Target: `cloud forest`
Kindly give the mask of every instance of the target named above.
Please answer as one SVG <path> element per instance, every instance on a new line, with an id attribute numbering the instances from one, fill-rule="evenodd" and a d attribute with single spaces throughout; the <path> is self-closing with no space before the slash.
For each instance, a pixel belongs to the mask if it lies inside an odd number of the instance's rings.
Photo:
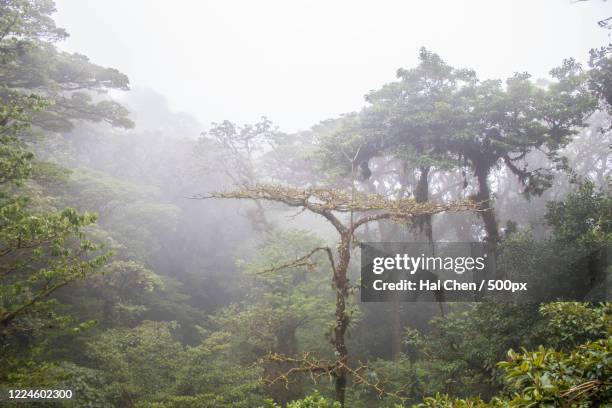
<path id="1" fill-rule="evenodd" d="M 290 11 L 300 2 L 232 4 L 235 15 L 225 15 L 222 2 L 126 2 L 124 11 L 115 3 L 38 0 L 0 0 L 0 407 L 359 408 L 612 407 L 612 246 L 612 14 L 606 1 L 559 1 L 546 12 L 525 5 L 523 23 L 515 21 L 517 43 L 535 20 L 579 41 L 581 55 L 560 37 L 543 50 L 533 33 L 533 45 L 480 50 L 483 60 L 509 54 L 508 76 L 494 76 L 482 60 L 469 61 L 478 41 L 452 43 L 451 57 L 427 44 L 437 29 L 451 42 L 472 24 L 447 25 L 450 2 L 437 2 L 439 15 L 422 14 L 432 32 L 393 41 L 411 43 L 400 67 L 385 58 L 383 76 L 366 76 L 375 69 L 348 62 L 355 49 L 389 51 L 385 37 L 401 16 L 389 15 L 389 25 L 376 22 L 381 3 L 312 4 L 312 10 Z M 149 18 L 167 22 L 160 33 L 176 33 L 192 24 L 197 9 L 207 36 L 171 41 L 188 56 L 182 61 L 146 27 Z M 100 15 L 109 32 L 96 34 L 95 6 L 118 15 L 140 9 L 129 27 Z M 339 49 L 312 33 L 332 27 L 361 44 Z M 597 16 L 584 27 L 604 41 L 595 44 L 567 21 L 584 12 Z M 328 77 L 318 72 L 331 54 L 346 61 L 345 82 L 331 70 Z M 139 72 L 138 58 L 120 60 L 144 52 L 167 56 L 164 63 Z M 301 52 L 311 54 L 320 50 L 320 60 L 306 62 L 311 78 L 290 71 Z M 530 62 L 559 50 L 567 53 L 533 75 L 525 70 Z M 339 111 L 303 127 L 295 118 L 304 113 L 304 121 L 333 103 Z M 216 67 L 208 88 L 199 86 L 194 76 L 208 66 Z M 274 67 L 270 55 L 286 59 L 293 86 Z M 349 86 L 360 97 L 355 107 L 338 102 Z M 482 4 L 482 23 L 505 18 Z M 134 50 L 126 32 L 150 39 Z M 260 59 L 241 51 L 244 44 L 263 49 Z M 304 92 L 322 80 L 316 101 Z M 206 24 L 233 21 L 227 32 Z M 186 85 L 172 90 L 165 74 Z M 481 33 L 482 41 L 496 41 L 497 32 Z M 366 18 L 372 12 L 372 27 L 351 22 Z M 194 89 L 201 103 L 180 96 Z"/>

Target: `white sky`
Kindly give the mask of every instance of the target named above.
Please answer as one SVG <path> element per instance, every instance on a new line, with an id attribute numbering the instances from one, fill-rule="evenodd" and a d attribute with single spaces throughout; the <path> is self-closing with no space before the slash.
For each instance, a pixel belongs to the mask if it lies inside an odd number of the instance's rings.
<path id="1" fill-rule="evenodd" d="M 426 46 L 454 66 L 475 68 L 481 78 L 507 77 L 516 71 L 528 71 L 536 77 L 545 77 L 550 69 L 569 56 L 585 61 L 590 48 L 603 45 L 609 41 L 607 32 L 597 26 L 596 22 L 612 14 L 612 1 L 596 0 L 574 3 L 569 0 L 369 0 L 219 0 L 213 1 L 159 0 L 56 0 L 58 11 L 55 18 L 58 25 L 67 29 L 72 36 L 60 47 L 85 54 L 98 64 L 115 67 L 129 76 L 133 86 L 152 88 L 166 96 L 172 109 L 189 113 L 205 124 L 226 119 L 241 123 L 252 122 L 265 115 L 286 132 L 305 129 L 320 121 L 364 106 L 363 95 L 394 79 L 397 68 L 415 66 L 420 46 Z"/>

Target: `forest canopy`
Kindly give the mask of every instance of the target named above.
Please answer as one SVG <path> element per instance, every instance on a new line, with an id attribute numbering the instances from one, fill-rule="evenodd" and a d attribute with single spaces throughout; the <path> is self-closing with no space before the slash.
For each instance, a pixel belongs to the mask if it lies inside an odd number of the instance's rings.
<path id="1" fill-rule="evenodd" d="M 305 131 L 283 131 L 265 116 L 253 123 L 239 124 L 222 117 L 206 127 L 189 114 L 175 112 L 159 92 L 130 85 L 128 75 L 61 46 L 70 34 L 56 24 L 56 6 L 53 0 L 1 0 L 0 9 L 0 404 L 10 406 L 322 408 L 355 407 L 595 407 L 612 405 L 612 309 L 609 292 L 612 204 L 610 186 L 612 171 L 612 44 L 594 44 L 581 55 L 568 55 L 542 80 L 519 70 L 507 78 L 486 78 L 470 67 L 455 67 L 433 50 L 421 47 L 414 66 L 389 67 L 388 82 L 366 93 L 362 109 L 322 120 Z M 550 280 L 577 295 L 545 302 L 502 302 L 485 297 L 479 302 L 447 302 L 442 296 L 428 302 L 362 302 L 360 296 L 360 246 L 366 242 L 444 243 L 484 243 L 499 257 L 499 276 L 521 273 L 551 292 Z M 603 271 L 603 296 L 579 291 L 585 281 L 600 279 L 593 271 Z M 36 398 L 27 390 L 70 390 L 72 398 Z M 598 28 L 610 34 L 609 16 L 602 14 Z"/>

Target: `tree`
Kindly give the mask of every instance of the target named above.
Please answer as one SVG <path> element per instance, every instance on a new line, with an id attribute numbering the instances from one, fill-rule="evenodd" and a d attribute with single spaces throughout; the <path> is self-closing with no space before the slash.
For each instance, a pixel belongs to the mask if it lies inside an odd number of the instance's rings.
<path id="1" fill-rule="evenodd" d="M 133 126 L 126 109 L 115 101 L 94 98 L 94 93 L 103 93 L 110 89 L 129 90 L 127 77 L 115 69 L 101 67 L 90 62 L 84 55 L 61 52 L 56 49 L 54 43 L 67 37 L 66 31 L 56 26 L 50 15 L 55 12 L 54 2 L 49 0 L 11 0 L 0 3 L 0 76 L 0 95 L 4 98 L 15 90 L 40 96 L 50 102 L 47 110 L 37 112 L 32 118 L 33 123 L 45 129 L 58 131 L 71 129 L 75 120 L 100 121 L 107 122 L 114 126 L 127 127 Z"/>
<path id="2" fill-rule="evenodd" d="M 70 208 L 55 212 L 44 211 L 40 204 L 20 194 L 18 188 L 28 182 L 32 172 L 33 154 L 26 149 L 20 138 L 21 134 L 29 128 L 30 122 L 28 111 L 42 109 L 43 102 L 35 95 L 25 96 L 12 92 L 9 100 L 3 99 L 1 106 L 2 118 L 0 122 L 0 167 L 6 170 L 0 180 L 0 257 L 2 261 L 0 272 L 1 287 L 0 323 L 4 331 L 17 318 L 43 306 L 50 295 L 74 280 L 85 277 L 105 262 L 109 254 L 104 254 L 87 259 L 87 256 L 100 248 L 84 238 L 81 229 L 95 221 L 95 216 L 87 213 L 81 214 Z"/>
<path id="3" fill-rule="evenodd" d="M 24 346 L 19 341 L 15 342 L 15 333 L 24 335 L 43 326 L 61 323 L 60 319 L 52 313 L 51 306 L 56 302 L 49 298 L 66 285 L 90 275 L 106 262 L 111 253 L 102 253 L 99 246 L 84 237 L 82 229 L 95 221 L 95 215 L 87 213 L 80 214 L 69 207 L 60 211 L 47 208 L 39 195 L 24 196 L 20 189 L 30 186 L 34 156 L 25 147 L 20 137 L 22 132 L 28 129 L 29 123 L 28 109 L 39 109 L 41 99 L 35 96 L 24 97 L 14 93 L 12 99 L 0 101 L 0 111 L 3 115 L 0 125 L 0 166 L 4 171 L 0 180 L 0 336 L 3 352 L 0 382 L 10 381 L 11 371 L 20 366 L 7 352 Z"/>
<path id="4" fill-rule="evenodd" d="M 145 322 L 134 329 L 119 329 L 109 330 L 90 343 L 88 350 L 90 358 L 94 359 L 104 372 L 112 375 L 107 392 L 110 400 L 119 405 L 126 406 L 132 406 L 140 396 L 146 395 L 152 400 L 166 392 L 174 385 L 185 349 L 180 343 L 173 338 L 172 331 L 175 327 L 174 323 Z"/>
<path id="5" fill-rule="evenodd" d="M 322 216 L 327 221 L 334 227 L 339 236 L 339 241 L 335 258 L 330 247 L 317 247 L 303 257 L 285 265 L 275 267 L 275 269 L 305 265 L 316 252 L 325 251 L 330 262 L 336 295 L 335 324 L 331 341 L 335 349 L 336 361 L 315 364 L 305 356 L 302 360 L 287 358 L 274 354 L 269 357 L 274 360 L 284 362 L 293 362 L 303 365 L 289 370 L 290 375 L 301 372 L 331 374 L 335 379 L 335 399 L 344 405 L 349 372 L 355 374 L 355 370 L 351 370 L 348 364 L 348 351 L 345 341 L 345 335 L 351 320 L 351 312 L 347 305 L 352 289 L 347 275 L 351 256 L 351 247 L 354 241 L 354 234 L 359 227 L 371 222 L 382 220 L 390 220 L 404 222 L 417 215 L 435 214 L 445 211 L 462 211 L 475 209 L 475 205 L 469 202 L 440 204 L 434 203 L 419 203 L 411 199 L 392 200 L 381 196 L 358 193 L 354 190 L 350 193 L 340 190 L 319 188 L 299 189 L 289 187 L 269 185 L 257 185 L 232 192 L 211 194 L 199 198 L 245 199 L 277 202 Z M 348 224 L 342 221 L 338 214 L 349 214 Z M 355 213 L 366 213 L 356 218 Z M 286 379 L 286 375 L 278 380 Z"/>
<path id="6" fill-rule="evenodd" d="M 303 249 L 321 245 L 321 241 L 309 232 L 301 230 L 273 230 L 263 236 L 264 241 L 258 248 L 258 254 L 250 262 L 240 261 L 245 270 L 245 285 L 249 288 L 248 301 L 230 305 L 212 318 L 218 331 L 231 333 L 232 354 L 243 364 L 250 365 L 267 354 L 296 355 L 304 350 L 313 351 L 317 342 L 330 322 L 329 317 L 333 302 L 330 296 L 322 296 L 321 290 L 329 285 L 322 257 L 310 259 L 313 263 L 294 267 L 280 274 L 268 269 L 270 265 L 283 265 L 292 261 L 303 253 Z M 288 384 L 274 383 L 265 389 L 275 401 L 285 403 L 302 395 L 302 385 L 299 381 Z M 275 378 L 289 368 L 282 364 L 265 364 L 264 369 L 264 378 Z"/>
<path id="7" fill-rule="evenodd" d="M 141 407 L 149 406 L 158 407 L 238 407 L 247 408 L 261 406 L 264 402 L 257 379 L 258 369 L 240 366 L 232 360 L 227 336 L 222 333 L 212 333 L 202 342 L 192 347 L 186 346 L 176 339 L 177 322 L 163 322 L 145 321 L 133 328 L 117 328 L 108 330 L 87 344 L 88 357 L 93 360 L 102 378 L 102 387 L 97 391 L 102 393 L 104 401 L 114 406 Z"/>
<path id="8" fill-rule="evenodd" d="M 450 67 L 438 55 L 422 48 L 419 56 L 420 62 L 416 68 L 398 70 L 398 80 L 370 93 L 366 99 L 371 105 L 345 123 L 345 127 L 322 146 L 323 154 L 331 163 L 335 145 L 345 146 L 348 155 L 355 154 L 361 145 L 355 165 L 366 162 L 373 157 L 388 154 L 403 156 L 420 168 L 424 182 L 431 167 L 468 167 L 474 174 L 478 187 L 474 200 L 481 203 L 481 214 L 488 239 L 493 242 L 499 242 L 498 224 L 493 209 L 489 178 L 493 168 L 504 165 L 523 185 L 525 194 L 539 194 L 551 185 L 551 168 L 528 168 L 529 155 L 537 151 L 544 153 L 556 167 L 564 166 L 564 161 L 559 155 L 560 149 L 568 143 L 579 128 L 585 126 L 584 120 L 596 109 L 597 101 L 589 91 L 587 74 L 575 60 L 565 60 L 561 67 L 552 70 L 551 75 L 557 80 L 544 89 L 532 83 L 527 73 L 518 73 L 506 80 L 505 87 L 500 80 L 479 81 L 474 71 Z M 347 133 L 353 136 L 346 138 Z"/>
<path id="9" fill-rule="evenodd" d="M 202 153 L 213 153 L 215 157 L 208 157 L 204 164 L 210 173 L 221 174 L 229 178 L 233 184 L 240 187 L 254 185 L 262 181 L 262 176 L 258 164 L 266 150 L 271 148 L 274 143 L 274 131 L 271 121 L 264 117 L 261 121 L 253 125 L 237 126 L 231 122 L 213 123 L 211 129 L 203 134 L 198 147 Z M 256 210 L 248 212 L 248 217 L 255 230 L 262 232 L 270 231 L 272 227 L 266 216 L 264 208 L 259 200 L 255 200 Z"/>
<path id="10" fill-rule="evenodd" d="M 79 213 L 72 208 L 56 208 L 42 190 L 39 180 L 57 178 L 62 172 L 57 166 L 37 161 L 32 153 L 33 135 L 38 130 L 65 130 L 71 128 L 75 121 L 107 122 L 114 126 L 127 127 L 133 125 L 127 117 L 127 110 L 117 103 L 92 95 L 111 89 L 127 89 L 127 77 L 114 69 L 104 68 L 91 63 L 82 55 L 59 52 L 53 44 L 67 36 L 64 30 L 56 27 L 50 15 L 55 11 L 53 2 L 44 0 L 9 0 L 0 3 L 0 287 L 0 333 L 2 352 L 0 382 L 20 381 L 21 371 L 30 369 L 30 376 L 36 380 L 35 370 L 43 371 L 48 367 L 43 365 L 39 368 L 24 362 L 31 358 L 32 344 L 23 339 L 34 340 L 34 335 L 40 328 L 66 324 L 67 319 L 54 313 L 55 296 L 63 288 L 96 272 L 111 255 L 85 236 L 84 229 L 96 221 L 96 216 L 88 212 Z"/>
<path id="11" fill-rule="evenodd" d="M 516 407 L 539 406 L 570 407 L 583 408 L 601 406 L 609 402 L 612 397 L 612 384 L 610 380 L 612 373 L 610 362 L 612 350 L 612 338 L 609 333 L 610 321 L 610 305 L 606 304 L 592 308 L 584 304 L 580 307 L 576 304 L 567 305 L 562 303 L 554 303 L 542 308 L 542 312 L 551 318 L 549 324 L 555 330 L 559 329 L 559 323 L 567 319 L 571 321 L 578 319 L 585 315 L 585 309 L 590 309 L 591 320 L 598 322 L 599 328 L 592 333 L 596 338 L 571 347 L 569 353 L 541 346 L 532 352 L 522 347 L 521 352 L 508 351 L 506 360 L 496 365 L 504 371 L 504 380 L 507 390 L 486 403 L 477 396 L 464 399 L 453 398 L 446 394 L 438 394 L 434 397 L 426 398 L 422 404 L 417 405 L 418 408 Z M 562 327 L 563 333 L 571 338 L 576 334 L 585 332 L 580 325 Z M 578 332 L 574 333 L 572 328 L 577 328 Z"/>

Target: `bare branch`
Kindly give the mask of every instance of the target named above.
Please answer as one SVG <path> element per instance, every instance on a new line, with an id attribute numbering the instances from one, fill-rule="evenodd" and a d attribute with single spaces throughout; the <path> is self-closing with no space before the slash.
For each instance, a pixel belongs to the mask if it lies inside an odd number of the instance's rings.
<path id="1" fill-rule="evenodd" d="M 310 258 L 318 251 L 325 251 L 327 254 L 331 264 L 332 269 L 335 273 L 335 265 L 331 249 L 328 247 L 317 247 L 312 250 L 306 255 L 291 262 L 269 268 L 265 270 L 258 272 L 257 275 L 261 275 L 276 272 L 285 269 L 295 268 L 297 267 L 306 266 L 310 268 L 313 264 Z"/>
<path id="2" fill-rule="evenodd" d="M 293 207 L 302 207 L 321 215 L 327 217 L 333 212 L 346 213 L 352 211 L 358 212 L 379 211 L 385 212 L 390 214 L 389 218 L 399 219 L 422 215 L 429 215 L 446 211 L 462 211 L 477 210 L 479 205 L 470 201 L 463 201 L 451 203 L 433 203 L 429 202 L 419 203 L 411 198 L 402 198 L 396 199 L 384 197 L 379 195 L 356 192 L 353 201 L 350 193 L 343 190 L 317 187 L 302 189 L 284 186 L 262 184 L 244 188 L 240 190 L 225 192 L 214 192 L 209 194 L 192 197 L 196 199 L 227 198 L 240 199 L 263 200 L 280 202 Z"/>

